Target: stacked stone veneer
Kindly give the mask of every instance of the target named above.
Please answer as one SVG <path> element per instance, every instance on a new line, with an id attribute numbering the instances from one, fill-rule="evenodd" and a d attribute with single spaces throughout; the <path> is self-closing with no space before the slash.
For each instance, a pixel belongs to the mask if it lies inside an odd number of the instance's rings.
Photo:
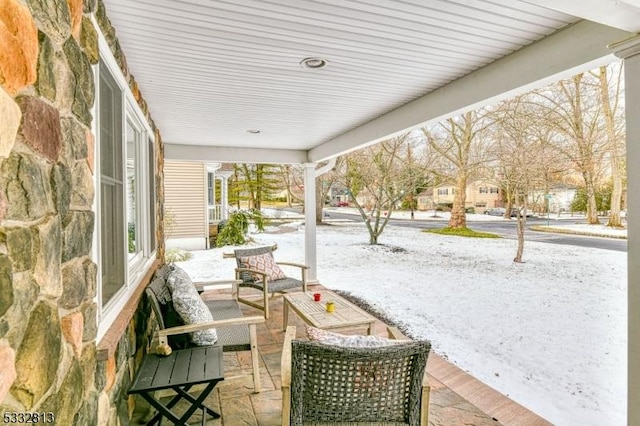
<path id="1" fill-rule="evenodd" d="M 132 404 L 125 394 L 133 373 L 147 347 L 150 326 L 148 307 L 141 301 L 112 349 L 98 352 L 96 316 L 98 308 L 95 302 L 97 267 L 91 257 L 96 217 L 92 207 L 96 193 L 94 186 L 94 138 L 91 129 L 95 89 L 92 67 L 99 61 L 97 34 L 89 17 L 93 13 L 139 104 L 155 128 L 134 79 L 128 72 L 125 59 L 100 0 L 0 0 L 0 407 L 3 412 L 54 412 L 57 425 L 128 424 Z M 156 130 L 157 187 L 162 188 L 163 153 L 159 135 Z M 161 213 L 156 221 L 158 241 L 163 242 Z M 161 189 L 157 195 L 158 207 L 164 205 Z M 162 245 L 158 250 L 160 259 L 165 255 Z"/>

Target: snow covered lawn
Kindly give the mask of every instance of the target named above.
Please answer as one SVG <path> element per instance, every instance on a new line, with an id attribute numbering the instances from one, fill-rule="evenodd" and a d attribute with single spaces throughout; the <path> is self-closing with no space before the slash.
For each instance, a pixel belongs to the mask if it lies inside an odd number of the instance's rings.
<path id="1" fill-rule="evenodd" d="M 364 224 L 338 223 L 317 227 L 318 280 L 326 287 L 350 292 L 364 299 L 407 328 L 413 336 L 431 340 L 434 350 L 474 376 L 559 426 L 590 425 L 622 426 L 626 424 L 626 287 L 627 253 L 535 242 L 525 242 L 524 264 L 513 264 L 517 241 L 502 239 L 472 239 L 431 234 L 403 227 L 389 226 L 379 240 L 382 246 L 370 246 Z M 180 263 L 195 280 L 226 279 L 233 275 L 234 259 L 222 259 L 222 253 L 232 247 L 195 252 L 191 260 Z M 275 231 L 252 235 L 257 244 L 278 244 L 277 259 L 304 263 L 304 228 L 293 224 L 294 232 L 280 233 Z"/>

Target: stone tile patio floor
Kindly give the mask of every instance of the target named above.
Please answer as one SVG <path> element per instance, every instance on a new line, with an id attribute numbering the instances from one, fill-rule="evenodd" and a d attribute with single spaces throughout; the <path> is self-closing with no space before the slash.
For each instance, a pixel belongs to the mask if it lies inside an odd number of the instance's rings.
<path id="1" fill-rule="evenodd" d="M 250 352 L 224 353 L 225 380 L 219 383 L 205 403 L 222 414 L 220 419 L 206 421 L 206 425 L 225 426 L 247 425 L 272 426 L 281 425 L 281 399 L 280 364 L 284 333 L 282 329 L 283 298 L 277 295 L 271 302 L 272 314 L 270 319 L 258 326 L 258 344 L 260 356 L 260 371 L 262 390 L 259 394 L 253 393 Z M 512 426 L 546 426 L 551 424 L 525 408 L 485 385 L 432 352 L 429 356 L 427 368 L 431 390 L 429 424 L 433 426 L 494 426 L 499 425 Z M 140 398 L 136 399 L 136 409 L 132 425 L 144 424 L 143 419 L 149 415 L 147 404 Z M 293 312 L 289 317 L 289 324 L 297 325 L 297 338 L 306 338 L 305 325 Z M 375 328 L 376 334 L 386 337 L 386 325 L 378 320 Z M 258 310 L 242 304 L 245 316 L 261 314 Z M 188 424 L 201 424 L 201 413 L 195 413 Z M 203 297 L 221 297 L 222 291 L 208 291 Z M 352 329 L 345 333 L 366 333 L 364 329 Z"/>

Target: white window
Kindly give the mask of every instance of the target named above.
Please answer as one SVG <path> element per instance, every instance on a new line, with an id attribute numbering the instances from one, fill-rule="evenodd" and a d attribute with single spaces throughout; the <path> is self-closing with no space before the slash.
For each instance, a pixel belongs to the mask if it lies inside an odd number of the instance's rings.
<path id="1" fill-rule="evenodd" d="M 488 188 L 486 187 L 480 187 L 479 189 L 479 193 L 482 194 L 487 194 L 488 192 Z"/>
<path id="2" fill-rule="evenodd" d="M 141 230 L 141 221 L 139 203 L 137 200 L 141 192 L 140 187 L 140 175 L 143 168 L 140 159 L 142 133 L 128 113 L 127 119 L 126 134 L 126 191 L 127 195 L 126 199 L 127 211 L 127 244 L 128 258 L 130 262 L 137 261 L 142 254 L 143 243 L 139 237 Z"/>
<path id="3" fill-rule="evenodd" d="M 94 255 L 99 269 L 97 299 L 99 306 L 99 339 L 106 332 L 154 260 L 157 244 L 155 232 L 156 218 L 154 135 L 143 114 L 135 102 L 120 71 L 114 61 L 101 45 L 101 60 L 96 70 L 97 76 L 95 121 L 97 166 L 96 185 L 100 190 L 96 200 L 97 234 Z"/>
<path id="4" fill-rule="evenodd" d="M 499 192 L 499 188 L 495 187 L 491 187 L 490 189 L 490 193 L 491 193 L 494 194 L 492 193 L 498 194 Z"/>
<path id="5" fill-rule="evenodd" d="M 214 206 L 215 204 L 215 174 L 212 172 L 207 172 L 207 195 L 208 205 L 210 206 Z"/>
<path id="6" fill-rule="evenodd" d="M 99 206 L 100 235 L 109 237 L 100 238 L 100 259 L 102 302 L 103 306 L 109 302 L 113 297 L 125 284 L 125 275 L 124 236 L 122 232 L 124 225 L 122 212 L 123 206 L 123 192 L 124 188 L 122 164 L 123 160 L 122 127 L 123 103 L 122 92 L 102 61 L 99 67 L 98 126 L 99 132 L 98 136 L 99 146 Z"/>
<path id="7" fill-rule="evenodd" d="M 438 190 L 438 195 L 448 195 L 448 188 L 441 188 L 439 189 Z"/>

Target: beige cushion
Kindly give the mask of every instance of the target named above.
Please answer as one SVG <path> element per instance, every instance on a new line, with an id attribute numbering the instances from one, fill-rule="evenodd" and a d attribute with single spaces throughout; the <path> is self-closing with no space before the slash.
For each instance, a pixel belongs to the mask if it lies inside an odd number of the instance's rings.
<path id="1" fill-rule="evenodd" d="M 238 259 L 244 268 L 256 270 L 267 274 L 269 281 L 272 281 L 286 278 L 286 276 L 279 266 L 275 262 L 271 254 L 269 253 L 263 253 L 265 254 L 250 256 L 242 256 Z M 258 274 L 251 274 L 255 282 L 262 282 L 262 276 Z"/>
<path id="2" fill-rule="evenodd" d="M 388 339 L 370 335 L 345 335 L 308 326 L 307 331 L 308 338 L 312 341 L 317 341 L 324 344 L 343 347 L 356 348 L 369 348 L 389 346 L 405 342 L 402 340 Z"/>

